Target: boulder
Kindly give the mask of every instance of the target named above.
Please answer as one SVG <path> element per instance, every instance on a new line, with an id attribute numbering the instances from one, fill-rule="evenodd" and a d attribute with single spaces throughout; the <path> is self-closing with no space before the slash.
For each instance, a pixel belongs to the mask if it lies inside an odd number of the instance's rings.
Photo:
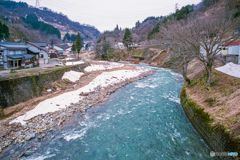
<path id="1" fill-rule="evenodd" d="M 31 139 L 35 138 L 35 133 L 33 133 L 31 134 L 26 136 L 25 139 L 27 141 L 31 140 Z"/>

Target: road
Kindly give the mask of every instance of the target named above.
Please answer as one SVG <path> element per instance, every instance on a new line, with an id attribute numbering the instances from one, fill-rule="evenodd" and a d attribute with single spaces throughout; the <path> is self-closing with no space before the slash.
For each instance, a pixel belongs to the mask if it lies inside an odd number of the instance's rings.
<path id="1" fill-rule="evenodd" d="M 48 64 L 42 64 L 41 66 L 32 68 L 28 68 L 19 70 L 14 70 L 17 72 L 26 71 L 27 70 L 31 70 L 43 68 L 50 67 L 55 67 L 56 64 L 59 63 L 56 59 L 49 59 L 48 62 Z M 5 76 L 10 74 L 10 69 L 6 69 L 8 70 L 4 70 L 0 71 L 0 76 Z"/>

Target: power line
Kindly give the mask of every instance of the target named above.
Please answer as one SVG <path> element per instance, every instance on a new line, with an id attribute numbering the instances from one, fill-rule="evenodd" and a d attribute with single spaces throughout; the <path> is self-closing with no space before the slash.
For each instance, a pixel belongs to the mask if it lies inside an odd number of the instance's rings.
<path id="1" fill-rule="evenodd" d="M 101 10 L 99 7 L 98 9 L 90 7 L 81 7 L 81 10 L 78 6 L 64 3 L 64 2 L 59 1 L 56 3 L 55 3 L 51 1 L 44 2 L 47 3 L 50 5 L 59 6 L 59 8 L 63 8 L 67 10 L 71 9 L 71 10 L 75 12 L 84 14 L 89 15 L 100 16 L 113 17 L 117 14 L 118 14 L 117 17 L 120 13 L 122 15 L 119 17 L 128 17 L 133 15 L 137 15 L 156 14 L 165 11 L 174 11 L 174 10 L 173 6 L 151 10 L 133 11 L 131 12 L 133 13 L 127 13 L 127 11 L 121 11 L 105 10 Z M 110 14 L 108 15 L 103 15 L 105 14 Z"/>
<path id="2" fill-rule="evenodd" d="M 160 12 L 167 11 L 174 11 L 173 5 L 171 8 L 166 8 L 163 10 L 159 9 L 157 10 L 145 11 L 141 11 L 141 13 L 131 12 L 133 13 L 124 13 L 123 11 L 118 13 L 114 11 L 111 12 L 111 11 L 100 12 L 92 8 L 88 10 L 84 8 L 79 9 L 77 6 L 71 6 L 71 11 L 75 12 L 83 16 L 91 16 L 98 17 L 121 18 L 131 17 L 132 18 L 137 18 L 141 16 L 153 16 L 160 13 Z M 58 4 L 52 3 L 54 2 L 49 1 L 48 4 L 58 6 L 65 9 L 69 9 L 68 5 L 64 4 L 63 6 L 60 1 Z M 55 11 L 51 10 L 54 12 L 58 12 L 59 11 Z"/>

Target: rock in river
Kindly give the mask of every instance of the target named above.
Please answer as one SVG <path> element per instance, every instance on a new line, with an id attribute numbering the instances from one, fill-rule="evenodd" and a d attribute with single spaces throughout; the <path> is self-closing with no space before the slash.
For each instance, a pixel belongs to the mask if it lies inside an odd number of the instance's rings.
<path id="1" fill-rule="evenodd" d="M 35 133 L 33 133 L 25 137 L 25 140 L 28 141 L 34 138 L 35 138 Z"/>

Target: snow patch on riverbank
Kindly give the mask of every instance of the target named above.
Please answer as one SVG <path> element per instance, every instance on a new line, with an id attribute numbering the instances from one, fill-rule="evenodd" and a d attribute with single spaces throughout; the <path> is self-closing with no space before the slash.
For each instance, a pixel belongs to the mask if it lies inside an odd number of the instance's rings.
<path id="1" fill-rule="evenodd" d="M 72 70 L 68 72 L 65 72 L 62 78 L 63 79 L 67 79 L 71 81 L 71 82 L 75 82 L 80 79 L 80 77 L 85 73 L 73 71 Z"/>
<path id="2" fill-rule="evenodd" d="M 108 87 L 108 86 L 117 84 L 122 82 L 127 81 L 131 78 L 134 78 L 145 72 L 148 72 L 152 69 L 141 67 L 136 67 L 135 69 L 131 70 L 121 70 L 110 72 L 104 72 L 87 85 L 75 91 L 68 92 L 55 97 L 51 98 L 39 103 L 33 110 L 29 111 L 25 114 L 23 116 L 19 116 L 19 117 L 10 122 L 10 124 L 17 122 L 20 122 L 23 126 L 26 122 L 26 121 L 36 116 L 41 114 L 45 114 L 49 112 L 53 112 L 66 108 L 66 107 L 71 105 L 71 104 L 79 102 L 83 97 L 79 95 L 82 93 L 87 93 L 95 91 L 98 86 L 104 87 Z"/>
<path id="3" fill-rule="evenodd" d="M 67 66 L 81 64 L 86 63 L 83 61 L 76 61 L 74 62 L 66 62 L 65 65 Z"/>
<path id="4" fill-rule="evenodd" d="M 121 67 L 125 66 L 122 64 L 111 62 L 106 62 L 101 65 L 92 65 L 85 68 L 84 71 L 88 72 L 97 71 L 103 70 L 107 70 L 120 67 Z"/>

